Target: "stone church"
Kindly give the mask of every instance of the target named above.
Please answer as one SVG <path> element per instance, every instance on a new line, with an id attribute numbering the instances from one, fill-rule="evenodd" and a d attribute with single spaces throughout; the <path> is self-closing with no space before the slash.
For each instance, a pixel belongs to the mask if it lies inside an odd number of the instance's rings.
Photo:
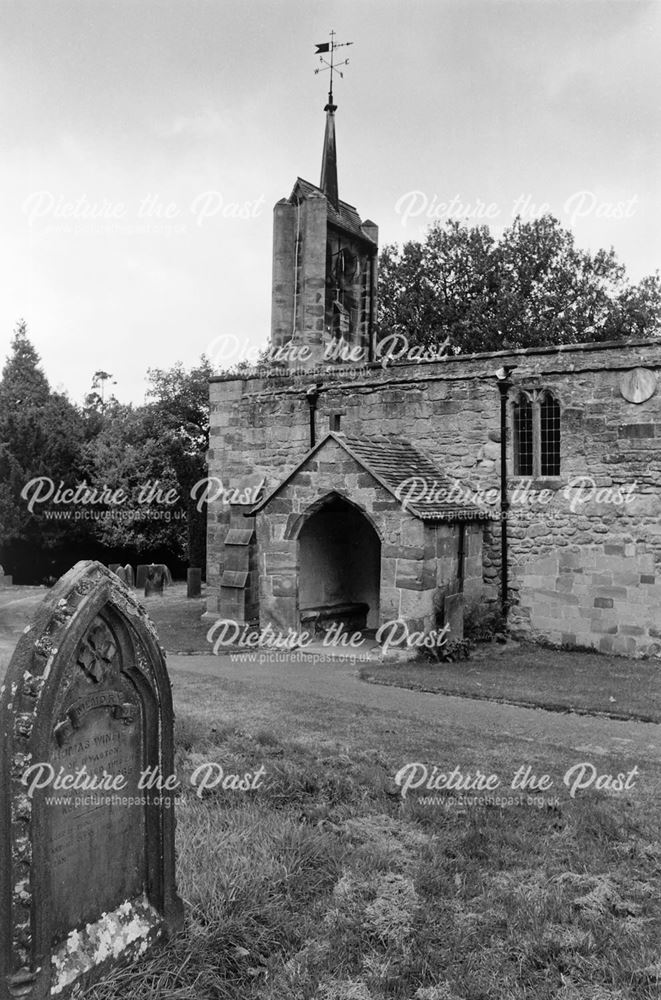
<path id="1" fill-rule="evenodd" d="M 447 626 L 450 639 L 461 638 L 465 608 L 503 606 L 513 635 L 634 656 L 661 653 L 661 340 L 581 344 L 469 355 L 442 355 L 431 360 L 382 350 L 375 340 L 378 228 L 339 196 L 333 98 L 327 104 L 320 184 L 300 179 L 274 209 L 271 363 L 251 375 L 212 378 L 209 476 L 220 478 L 236 502 L 217 501 L 208 507 L 208 616 L 271 626 L 280 632 L 322 629 L 332 622 L 372 631 L 396 620 L 412 632 Z"/>

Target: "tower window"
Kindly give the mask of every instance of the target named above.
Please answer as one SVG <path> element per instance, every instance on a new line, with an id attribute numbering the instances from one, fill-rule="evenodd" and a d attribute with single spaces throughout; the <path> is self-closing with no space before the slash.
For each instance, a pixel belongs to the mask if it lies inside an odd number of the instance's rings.
<path id="1" fill-rule="evenodd" d="M 554 477 L 560 475 L 560 403 L 548 390 L 536 391 L 521 392 L 513 407 L 513 466 L 515 475 L 535 477 Z"/>
<path id="2" fill-rule="evenodd" d="M 332 414 L 330 417 L 330 430 L 336 432 L 340 431 L 341 418 L 341 414 Z"/>

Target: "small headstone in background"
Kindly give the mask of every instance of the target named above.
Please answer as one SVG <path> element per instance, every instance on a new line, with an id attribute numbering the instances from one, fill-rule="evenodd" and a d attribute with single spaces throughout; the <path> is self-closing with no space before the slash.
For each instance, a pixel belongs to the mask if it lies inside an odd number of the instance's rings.
<path id="1" fill-rule="evenodd" d="M 127 583 L 126 574 L 124 567 L 119 566 L 115 572 L 115 574 L 121 582 L 125 584 Z"/>
<path id="2" fill-rule="evenodd" d="M 12 576 L 5 574 L 4 569 L 2 565 L 0 565 L 0 590 L 4 587 L 8 587 L 12 586 L 13 580 Z"/>
<path id="3" fill-rule="evenodd" d="M 127 563 L 124 567 L 124 571 L 126 575 L 126 583 L 129 588 L 133 589 L 135 585 L 135 580 L 134 573 L 133 569 L 131 565 Z"/>
<path id="4" fill-rule="evenodd" d="M 192 567 L 187 570 L 187 598 L 199 598 L 201 595 L 201 569 Z"/>
<path id="5" fill-rule="evenodd" d="M 161 570 L 165 587 L 173 584 L 173 579 L 169 569 L 165 564 L 153 564 L 138 564 L 135 582 L 136 588 L 140 589 L 145 586 L 149 570 L 154 567 Z"/>
<path id="6" fill-rule="evenodd" d="M 174 882 L 174 808 L 156 797 L 147 805 L 138 778 L 149 769 L 166 777 L 173 774 L 173 717 L 170 684 L 155 629 L 140 606 L 112 574 L 98 562 L 78 562 L 42 601 L 14 650 L 0 699 L 0 997 L 37 1000 L 81 994 L 118 964 L 133 960 L 159 939 L 181 926 L 183 909 Z M 121 782 L 109 787 L 75 791 L 72 801 L 48 801 L 55 793 L 49 779 L 82 773 Z"/>
<path id="7" fill-rule="evenodd" d="M 151 564 L 148 568 L 145 582 L 144 595 L 146 597 L 154 595 L 163 595 L 164 581 L 164 573 L 162 565 Z"/>

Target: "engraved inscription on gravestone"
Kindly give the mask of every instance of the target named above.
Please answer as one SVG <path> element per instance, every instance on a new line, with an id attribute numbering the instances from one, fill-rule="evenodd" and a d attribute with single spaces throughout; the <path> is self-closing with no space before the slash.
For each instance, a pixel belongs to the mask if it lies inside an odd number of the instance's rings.
<path id="1" fill-rule="evenodd" d="M 64 936 L 79 922 L 92 920 L 97 909 L 112 910 L 117 893 L 125 899 L 140 895 L 145 876 L 144 861 L 144 825 L 141 808 L 128 806 L 120 808 L 100 801 L 104 795 L 78 795 L 88 803 L 52 805 L 49 811 L 51 823 L 51 876 L 54 916 L 54 933 Z M 109 630 L 101 618 L 96 618 L 81 646 L 70 684 L 56 712 L 57 721 L 52 734 L 50 761 L 56 772 L 76 773 L 83 767 L 88 773 L 101 776 L 105 773 L 124 776 L 122 797 L 139 797 L 138 781 L 141 769 L 141 731 L 140 706 L 130 684 L 120 673 L 119 652 Z M 100 840 L 103 844 L 103 863 L 115 876 L 109 880 L 98 879 Z M 88 886 L 96 881 L 94 898 L 90 900 Z"/>
<path id="2" fill-rule="evenodd" d="M 0 696 L 1 770 L 0 843 L 0 1000 L 18 997 L 39 1000 L 86 988 L 116 963 L 129 961 L 182 922 L 182 908 L 174 883 L 174 802 L 138 788 L 140 773 L 155 767 L 165 776 L 173 773 L 171 694 L 163 654 L 148 618 L 116 576 L 96 562 L 79 563 L 51 591 L 16 647 Z M 77 774 L 79 785 L 65 785 Z"/>

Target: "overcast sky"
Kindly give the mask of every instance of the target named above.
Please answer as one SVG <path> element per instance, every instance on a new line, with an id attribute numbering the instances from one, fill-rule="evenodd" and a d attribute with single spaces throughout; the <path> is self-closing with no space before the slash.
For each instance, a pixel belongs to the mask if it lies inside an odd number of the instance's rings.
<path id="1" fill-rule="evenodd" d="M 298 174 L 318 184 L 328 75 L 315 75 L 315 47 L 334 28 L 339 41 L 351 40 L 350 65 L 335 87 L 340 196 L 380 226 L 380 243 L 419 238 L 431 220 L 451 215 L 482 223 L 486 206 L 495 233 L 510 223 L 516 207 L 529 217 L 545 204 L 587 249 L 613 245 L 635 281 L 661 267 L 661 110 L 661 2 L 615 0 L 350 0 L 11 0 L 0 0 L 0 94 L 4 153 L 0 167 L 1 230 L 0 363 L 5 359 L 16 320 L 23 316 L 51 384 L 80 402 L 98 368 L 113 373 L 119 400 L 142 402 L 147 367 L 192 366 L 222 334 L 233 333 L 248 347 L 265 346 L 270 324 L 272 206 L 290 191 Z"/>

